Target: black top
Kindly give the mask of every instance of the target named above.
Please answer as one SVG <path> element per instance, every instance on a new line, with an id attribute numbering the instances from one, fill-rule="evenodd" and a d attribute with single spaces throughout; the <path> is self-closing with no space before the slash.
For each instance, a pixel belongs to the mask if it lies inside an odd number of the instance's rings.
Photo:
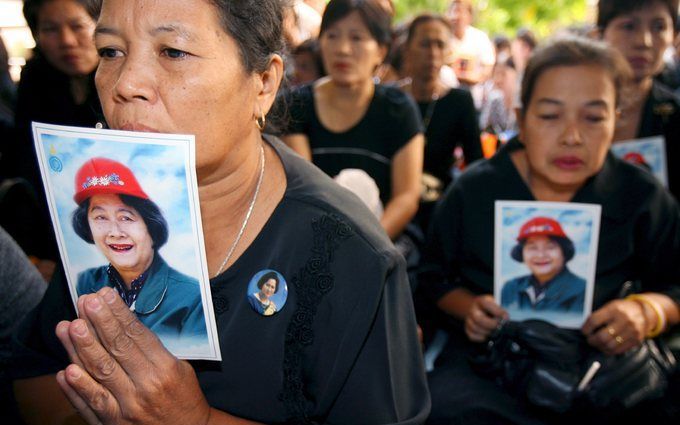
<path id="1" fill-rule="evenodd" d="M 338 133 L 329 130 L 322 125 L 318 118 L 312 85 L 305 85 L 289 93 L 286 98 L 290 120 L 284 134 L 304 134 L 308 137 L 312 154 L 312 162 L 327 174 L 333 177 L 346 168 L 356 168 L 364 170 L 375 180 L 380 192 L 381 199 L 384 205 L 390 200 L 392 187 L 391 164 L 394 155 L 418 133 L 422 131 L 418 110 L 414 102 L 400 90 L 394 87 L 375 85 L 375 93 L 364 117 L 353 127 L 346 131 Z"/>
<path id="2" fill-rule="evenodd" d="M 424 171 L 438 178 L 445 187 L 452 181 L 451 170 L 454 161 L 453 154 L 454 149 L 458 146 L 462 147 L 466 164 L 470 164 L 476 160 L 482 158 L 482 153 L 480 141 L 480 132 L 474 102 L 469 91 L 461 89 L 451 89 L 447 94 L 435 101 L 429 102 L 417 102 L 425 125 L 425 140 Z"/>
<path id="3" fill-rule="evenodd" d="M 642 118 L 637 136 L 639 138 L 661 135 L 665 136 L 669 189 L 676 199 L 680 201 L 680 99 L 670 88 L 655 80 L 652 90 L 644 105 Z"/>
<path id="4" fill-rule="evenodd" d="M 15 158 L 12 165 L 16 168 L 14 174 L 26 178 L 38 191 L 42 192 L 42 183 L 33 145 L 33 136 L 31 128 L 32 121 L 54 124 L 93 127 L 99 121 L 103 121 L 101 108 L 94 84 L 94 71 L 89 77 L 89 96 L 83 104 L 76 104 L 71 93 L 70 77 L 50 65 L 39 53 L 23 67 L 18 88 L 15 121 L 17 131 L 15 145 L 11 150 Z"/>
<path id="5" fill-rule="evenodd" d="M 284 196 L 255 240 L 229 269 L 210 281 L 222 356 L 222 362 L 193 362 L 202 388 L 211 406 L 248 419 L 269 423 L 309 423 L 423 423 L 429 412 L 429 400 L 404 261 L 384 234 L 377 221 L 359 201 L 277 140 L 271 140 L 285 167 L 287 186 Z M 53 332 L 58 320 L 75 317 L 62 272 L 59 279 L 52 282 L 42 303 L 23 324 L 16 341 L 13 373 L 20 378 L 55 372 L 66 365 L 65 354 Z M 289 289 L 286 305 L 274 315 L 266 317 L 253 310 L 248 301 L 248 284 L 255 275 L 266 268 L 281 273 Z"/>
<path id="6" fill-rule="evenodd" d="M 573 202 L 602 205 L 602 211 L 593 302 L 594 310 L 618 296 L 623 283 L 629 280 L 641 280 L 641 290 L 664 293 L 680 304 L 680 210 L 676 202 L 652 175 L 615 157 L 609 152 L 602 170 L 586 182 L 573 198 Z M 437 299 L 456 287 L 464 287 L 476 294 L 493 294 L 494 246 L 494 201 L 499 200 L 533 201 L 536 200 L 512 163 L 510 152 L 524 147 L 515 139 L 509 142 L 490 160 L 477 163 L 459 178 L 447 192 L 435 213 L 422 268 L 421 281 L 433 298 Z"/>

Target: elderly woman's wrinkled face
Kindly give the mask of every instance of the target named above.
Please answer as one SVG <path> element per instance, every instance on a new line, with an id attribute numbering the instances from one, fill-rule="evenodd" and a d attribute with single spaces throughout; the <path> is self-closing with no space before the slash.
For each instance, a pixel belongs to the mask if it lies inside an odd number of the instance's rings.
<path id="1" fill-rule="evenodd" d="M 95 244 L 118 272 L 122 274 L 127 272 L 141 274 L 150 266 L 154 256 L 153 241 L 143 219 L 136 209 L 122 202 L 118 195 L 108 194 L 104 195 L 95 195 L 90 198 L 90 203 L 87 214 L 88 223 Z"/>
<path id="2" fill-rule="evenodd" d="M 275 279 L 270 278 L 263 284 L 261 289 L 260 292 L 264 299 L 267 299 L 271 297 L 275 294 L 276 290 L 276 286 L 277 284 Z"/>
<path id="3" fill-rule="evenodd" d="M 629 63 L 636 79 L 640 80 L 652 77 L 662 71 L 664 63 L 663 58 L 665 52 L 672 45 L 674 33 L 672 18 L 666 5 L 659 1 L 651 1 L 640 9 L 618 16 L 612 20 L 603 31 L 603 39 L 622 53 Z"/>
<path id="4" fill-rule="evenodd" d="M 223 30 L 217 9 L 208 0 L 104 0 L 102 10 L 95 33 L 95 43 L 102 59 L 96 75 L 96 83 L 106 119 L 111 128 L 126 130 L 189 134 L 195 134 L 197 145 L 197 166 L 200 178 L 201 169 L 211 170 L 221 166 L 234 145 L 244 140 L 255 131 L 254 111 L 257 92 L 255 75 L 245 72 L 237 43 Z"/>
<path id="5" fill-rule="evenodd" d="M 563 252 L 559 244 L 553 240 L 546 236 L 531 236 L 525 241 L 522 252 L 524 262 L 534 276 L 540 283 L 544 283 L 554 277 L 563 269 L 565 261 Z"/>
<path id="6" fill-rule="evenodd" d="M 616 111 L 616 90 L 611 75 L 600 66 L 590 65 L 552 67 L 545 71 L 537 79 L 527 107 L 523 113 L 520 125 L 520 138 L 525 145 L 529 166 L 529 183 L 538 179 L 555 190 L 576 190 L 601 169 L 614 134 Z"/>
<path id="7" fill-rule="evenodd" d="M 93 20 L 81 4 L 72 0 L 52 0 L 47 2 L 39 9 L 37 19 L 38 38 L 37 42 L 41 50 L 50 64 L 62 72 L 72 77 L 87 75 L 94 71 L 97 66 L 99 59 L 92 39 L 95 24 Z"/>

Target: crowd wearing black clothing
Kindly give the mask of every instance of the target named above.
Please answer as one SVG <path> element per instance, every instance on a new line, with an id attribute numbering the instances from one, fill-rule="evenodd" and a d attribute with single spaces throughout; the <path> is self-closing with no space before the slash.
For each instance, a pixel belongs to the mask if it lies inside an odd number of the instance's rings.
<path id="1" fill-rule="evenodd" d="M 432 59 L 436 83 L 416 96 L 407 65 L 389 82 L 368 61 L 384 60 L 390 16 L 378 10 L 377 1 L 331 0 L 312 50 L 301 49 L 325 76 L 315 81 L 303 81 L 304 71 L 297 76 L 299 85 L 280 93 L 276 110 L 289 121 L 279 129 L 283 142 L 266 138 L 265 145 L 281 159 L 288 187 L 266 227 L 236 266 L 211 280 L 223 355 L 222 367 L 191 363 L 210 407 L 268 422 L 292 421 L 349 423 L 353 421 L 423 423 L 438 424 L 607 424 L 649 421 L 661 425 L 679 420 L 680 371 L 673 376 L 665 396 L 603 418 L 591 416 L 593 411 L 559 414 L 539 409 L 473 370 L 468 362 L 506 318 L 494 299 L 494 204 L 497 200 L 574 202 L 602 206 L 592 311 L 581 335 L 593 347 L 613 356 L 623 340 L 613 329 L 642 340 L 650 336 L 650 324 L 661 323 L 665 335 L 677 332 L 680 308 L 680 96 L 659 77 L 660 70 L 649 71 L 645 78 L 657 77 L 643 101 L 634 138 L 664 135 L 669 186 L 666 190 L 650 173 L 615 157 L 607 148 L 618 140 L 614 132 L 592 136 L 589 129 L 612 122 L 631 70 L 622 66 L 628 58 L 594 40 L 568 39 L 560 57 L 542 68 L 529 61 L 522 85 L 518 136 L 500 143 L 496 155 L 483 160 L 478 111 L 469 90 L 446 81 L 446 64 Z M 0 178 L 12 179 L 12 209 L 0 210 L 0 222 L 30 255 L 59 261 L 33 144 L 31 121 L 89 127 L 105 122 L 92 71 L 80 79 L 86 82 L 85 99 L 74 100 L 73 77 L 60 70 L 38 51 L 24 67 L 14 103 L 0 103 Z M 58 372 L 70 362 L 53 329 L 60 320 L 75 320 L 62 270 L 58 270 L 42 305 L 29 316 L 15 342 L 18 380 Z M 238 285 L 269 261 L 291 276 L 310 267 L 322 250 L 327 256 L 326 270 L 334 283 L 328 291 L 314 287 L 316 274 L 295 280 L 291 304 L 300 307 L 275 316 L 276 333 L 261 322 L 251 323 Z M 551 116 L 568 128 L 558 136 L 529 137 L 528 109 L 542 76 L 557 68 L 605 78 L 600 98 L 581 109 L 581 99 L 547 97 Z M 359 202 L 288 150 L 286 144 L 332 178 L 347 169 L 363 169 L 376 184 L 382 209 L 415 180 L 433 175 L 441 185 L 432 198 L 422 194 L 416 211 L 408 201 L 395 202 L 402 222 L 376 223 Z M 560 171 L 536 160 L 535 148 L 544 142 L 546 163 L 554 152 L 579 152 L 585 144 L 591 156 L 603 155 L 599 168 L 583 158 L 589 174 L 577 182 L 554 184 Z M 627 14 L 677 7 L 678 0 L 601 2 L 600 14 L 609 13 L 599 36 L 608 41 L 604 30 Z M 424 384 L 419 347 L 427 351 L 436 331 L 448 337 Z M 626 305 L 612 311 L 623 285 L 634 280 L 646 301 L 619 300 Z M 408 293 L 399 242 L 404 234 L 414 236 L 406 258 L 412 293 Z M 258 336 L 269 333 L 268 348 L 252 355 Z M 372 410 L 355 414 L 373 389 Z M 445 18 L 427 14 L 413 21 L 443 23 Z M 570 121 L 575 111 L 587 118 L 589 127 Z M 251 403 L 258 395 L 271 401 L 265 408 Z M 396 375 L 414 384 L 407 388 L 389 379 Z M 415 341 L 413 316 L 417 317 L 422 341 Z M 408 64 L 408 43 L 405 39 L 399 56 Z M 555 187 L 567 188 L 573 195 L 562 199 Z M 356 93 L 356 104 L 346 103 L 348 93 Z M 545 123 L 548 113 L 529 115 Z M 484 90 L 500 92 L 489 80 Z M 472 5 L 468 0 L 453 0 L 452 4 Z M 602 323 L 590 330 L 593 316 Z M 561 63 L 571 53 L 579 58 Z"/>

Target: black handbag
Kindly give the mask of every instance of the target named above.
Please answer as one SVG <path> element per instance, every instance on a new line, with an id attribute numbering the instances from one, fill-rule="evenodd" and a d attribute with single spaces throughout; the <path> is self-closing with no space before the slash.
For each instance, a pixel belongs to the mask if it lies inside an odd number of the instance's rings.
<path id="1" fill-rule="evenodd" d="M 675 357 L 661 340 L 647 339 L 638 347 L 618 356 L 607 356 L 589 345 L 580 331 L 559 328 L 549 323 L 537 319 L 521 322 L 504 321 L 495 332 L 480 353 L 470 358 L 471 365 L 477 373 L 492 378 L 514 395 L 523 397 L 532 404 L 558 413 L 594 409 L 628 409 L 642 401 L 662 396 L 667 388 L 669 377 L 674 373 L 676 366 Z"/>

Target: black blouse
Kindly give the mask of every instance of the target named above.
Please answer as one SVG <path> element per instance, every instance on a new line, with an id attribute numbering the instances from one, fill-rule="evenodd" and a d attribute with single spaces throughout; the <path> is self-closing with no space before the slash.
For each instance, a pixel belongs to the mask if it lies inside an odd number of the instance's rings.
<path id="1" fill-rule="evenodd" d="M 680 201 L 680 98 L 670 88 L 655 80 L 651 92 L 644 105 L 639 129 L 637 137 L 641 138 L 661 135 L 665 135 L 669 189 L 676 199 Z"/>
<path id="2" fill-rule="evenodd" d="M 392 157 L 417 134 L 422 131 L 419 113 L 413 100 L 395 87 L 375 85 L 375 93 L 365 115 L 354 127 L 339 133 L 328 130 L 319 120 L 316 109 L 313 86 L 305 85 L 288 94 L 285 99 L 290 117 L 288 127 L 284 130 L 284 134 L 304 134 L 308 137 L 312 154 L 312 162 L 328 175 L 334 177 L 343 170 L 349 168 L 357 168 L 363 170 L 376 181 L 384 205 L 390 200 L 392 188 Z"/>
<path id="3" fill-rule="evenodd" d="M 424 171 L 438 178 L 445 187 L 452 181 L 451 170 L 454 160 L 453 155 L 454 149 L 458 146 L 462 147 L 466 164 L 470 164 L 478 159 L 482 158 L 482 154 L 477 116 L 473 100 L 469 91 L 460 89 L 451 89 L 448 93 L 435 101 L 422 103 L 418 101 L 418 106 L 425 126 L 425 138 Z"/>

